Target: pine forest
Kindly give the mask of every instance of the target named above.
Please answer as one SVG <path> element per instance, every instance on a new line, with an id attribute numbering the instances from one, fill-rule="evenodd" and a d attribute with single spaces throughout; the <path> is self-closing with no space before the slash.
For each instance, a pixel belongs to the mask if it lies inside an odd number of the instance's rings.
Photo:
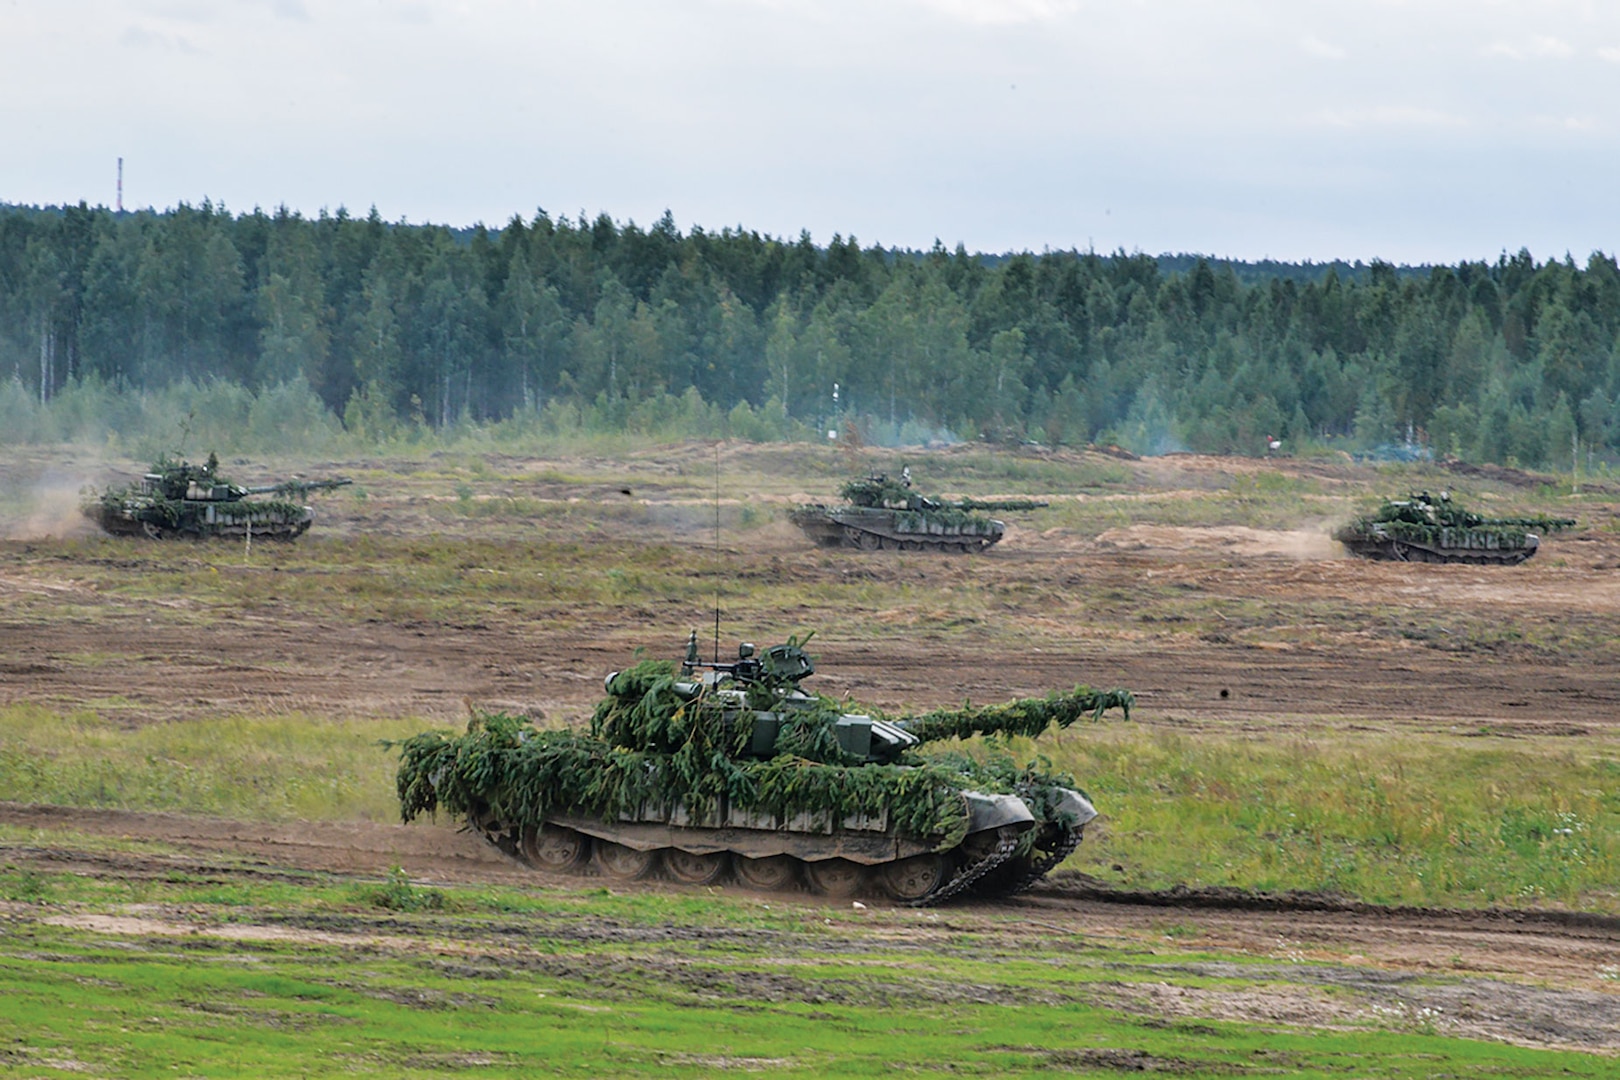
<path id="1" fill-rule="evenodd" d="M 854 237 L 779 239 L 742 228 L 681 230 L 669 213 L 649 228 L 603 216 L 514 218 L 499 230 L 386 222 L 377 214 L 232 213 L 208 202 L 161 212 L 0 206 L 0 442 L 115 436 L 142 400 L 180 393 L 196 407 L 254 415 L 283 430 L 314 427 L 374 439 L 467 426 L 729 436 L 759 440 L 816 438 L 850 424 L 876 442 L 979 438 L 1254 454 L 1279 439 L 1293 452 L 1394 450 L 1549 468 L 1614 457 L 1620 441 L 1620 271 L 1609 254 L 1536 260 L 1528 251 L 1454 265 L 1238 262 L 1209 257 L 1063 251 L 984 255 L 936 244 L 928 252 L 861 245 Z"/>

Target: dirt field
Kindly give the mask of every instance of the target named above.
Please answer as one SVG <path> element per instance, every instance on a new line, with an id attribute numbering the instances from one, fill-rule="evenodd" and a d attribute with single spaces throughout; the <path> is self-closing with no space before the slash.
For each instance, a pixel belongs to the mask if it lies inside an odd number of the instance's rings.
<path id="1" fill-rule="evenodd" d="M 1070 529 L 1013 527 L 1005 542 L 976 558 L 816 550 L 784 522 L 723 534 L 719 560 L 728 590 L 791 581 L 801 602 L 772 620 L 792 631 L 819 627 L 820 690 L 894 708 L 1037 693 L 1078 681 L 1133 688 L 1145 722 L 1212 727 L 1343 724 L 1492 733 L 1579 734 L 1620 724 L 1620 686 L 1610 673 L 1620 654 L 1620 542 L 1613 504 L 1592 501 L 1578 533 L 1549 540 L 1542 555 L 1517 568 L 1481 568 L 1366 562 L 1346 557 L 1321 521 L 1290 529 L 1129 524 L 1089 535 Z M 674 656 L 691 626 L 710 632 L 713 603 L 644 595 L 622 604 L 539 603 L 525 610 L 481 610 L 469 620 L 357 618 L 338 607 L 294 599 L 293 575 L 308 595 L 355 537 L 459 539 L 491 535 L 518 548 L 557 538 L 611 561 L 615 552 L 660 548 L 701 597 L 714 573 L 712 508 L 691 492 L 638 479 L 634 498 L 619 494 L 616 480 L 500 482 L 481 486 L 562 507 L 617 512 L 617 517 L 571 516 L 520 529 L 507 522 L 436 516 L 431 483 L 391 474 L 389 497 L 320 503 L 321 520 L 295 551 L 262 545 L 248 566 L 233 546 L 92 541 L 92 554 L 52 537 L 0 542 L 0 702 L 45 702 L 69 708 L 117 697 L 131 722 L 253 710 L 303 709 L 346 715 L 458 716 L 464 700 L 573 718 L 588 712 L 605 673 L 623 665 L 637 648 Z M 167 595 L 130 595 L 123 582 L 190 571 L 230 578 L 264 593 L 259 603 L 226 614 L 183 582 Z M 751 500 L 768 511 L 811 496 L 764 491 Z M 836 600 L 845 623 L 833 631 L 809 593 Z M 977 605 L 942 626 L 936 608 L 967 597 Z M 499 566 L 468 565 L 461 578 L 507 573 Z M 730 618 L 722 636 L 766 633 Z M 1219 463 L 1195 458 L 1182 467 L 1197 477 Z M 1173 486 L 1149 493 L 1158 500 L 1199 491 Z M 84 537 L 85 524 L 58 517 L 62 532 Z"/>
<path id="2" fill-rule="evenodd" d="M 540 463 L 501 459 L 459 478 L 453 467 L 339 461 L 330 471 L 369 471 L 370 498 L 323 501 L 315 530 L 294 548 L 256 550 L 84 539 L 82 526 L 38 499 L 10 517 L 0 541 L 0 703 L 112 709 L 131 726 L 264 711 L 454 720 L 469 702 L 575 720 L 589 712 L 605 673 L 631 662 L 635 649 L 675 656 L 689 628 L 713 626 L 704 595 L 717 560 L 735 586 L 764 592 L 725 600 L 732 612 L 758 610 L 790 586 L 792 602 L 767 629 L 818 629 L 816 690 L 896 709 L 1033 694 L 1082 681 L 1135 690 L 1138 723 L 1188 729 L 1304 733 L 1331 728 L 1579 738 L 1620 729 L 1620 540 L 1610 496 L 1600 491 L 1580 506 L 1583 528 L 1516 569 L 1355 562 L 1326 538 L 1326 522 L 1381 479 L 1349 465 L 1266 466 L 1309 488 L 1310 499 L 1284 527 L 1185 524 L 1167 506 L 1254 471 L 1254 463 L 1189 458 L 1117 465 L 1125 480 L 1085 492 L 1030 490 L 1107 527 L 1015 523 L 1006 542 L 978 557 L 819 551 L 779 520 L 725 531 L 715 555 L 712 504 L 704 502 L 706 447 L 643 457 Z M 1034 936 L 1043 926 L 1140 941 L 1161 936 L 1167 920 L 1195 928 L 1198 948 L 1343 963 L 1347 981 L 1387 978 L 1392 1008 L 1447 1005 L 1460 1033 L 1620 1050 L 1619 931 L 1612 919 L 1363 910 L 1203 896 L 1114 897 L 1062 877 L 1017 904 Z M 582 577 L 653 550 L 687 586 L 684 596 L 638 596 L 624 602 L 491 603 L 448 617 L 420 618 L 347 603 L 334 576 L 327 598 L 320 576 L 357 544 L 451 543 L 489 537 L 513 551 L 576 544 Z M 200 860 L 222 852 L 263 865 L 371 875 L 397 863 L 425 881 L 521 880 L 524 873 L 470 837 L 444 829 L 366 824 L 280 826 L 14 805 L 0 807 L 0 824 L 162 840 Z M 727 449 L 727 478 L 750 477 L 748 504 L 758 516 L 830 491 L 836 482 L 795 471 L 786 451 Z M 69 848 L 10 849 L 6 857 L 135 876 L 163 871 L 161 857 L 88 857 Z M 14 492 L 64 484 L 38 458 L 12 462 Z M 482 552 L 454 569 L 464 582 L 519 572 Z M 483 500 L 521 500 L 533 519 L 448 512 Z M 130 582 L 195 575 L 200 588 L 155 592 Z M 1214 1014 L 1208 1002 L 1146 1002 L 1164 1013 Z M 1511 496 L 1524 488 L 1511 475 L 1472 480 Z M 76 461 L 68 472 L 106 481 L 108 466 Z M 1459 977 L 1439 988 L 1407 979 L 1437 973 Z M 723 501 L 728 521 L 740 510 L 732 482 Z M 728 621 L 725 638 L 766 633 Z M 254 603 L 235 605 L 230 588 L 253 591 Z"/>

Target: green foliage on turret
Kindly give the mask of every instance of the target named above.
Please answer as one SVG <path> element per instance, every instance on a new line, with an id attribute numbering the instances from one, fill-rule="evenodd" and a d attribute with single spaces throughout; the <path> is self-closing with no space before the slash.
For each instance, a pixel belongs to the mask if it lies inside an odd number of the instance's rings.
<path id="1" fill-rule="evenodd" d="M 913 836 L 938 838 L 941 849 L 956 845 L 966 833 L 968 818 L 960 774 L 941 766 L 840 766 L 783 753 L 768 760 L 739 760 L 694 740 L 673 754 L 646 753 L 568 731 L 537 731 L 525 721 L 501 714 L 475 716 L 462 737 L 431 731 L 403 742 L 397 780 L 403 821 L 443 809 L 455 816 L 491 815 L 506 821 L 536 823 L 551 815 L 572 814 L 609 820 L 649 805 L 684 805 L 693 820 L 705 819 L 724 797 L 730 806 L 783 819 L 807 812 L 828 814 L 832 820 L 889 813 L 896 827 Z"/>
<path id="2" fill-rule="evenodd" d="M 1031 510 L 1046 507 L 1047 503 L 1029 499 L 984 500 L 969 498 L 950 500 L 934 496 L 925 496 L 912 489 L 908 469 L 899 480 L 890 479 L 886 474 L 874 474 L 845 483 L 840 489 L 840 497 L 855 506 L 913 512 L 958 523 L 969 519 L 969 515 L 982 511 Z"/>
<path id="3" fill-rule="evenodd" d="M 704 820 L 722 804 L 782 820 L 804 813 L 824 815 L 832 822 L 887 813 L 896 829 L 911 836 L 936 838 L 941 851 L 960 842 L 969 824 L 962 790 L 1021 794 L 1041 823 L 1056 821 L 1055 788 L 1074 786 L 1070 778 L 1048 776 L 1033 765 L 1018 766 L 1001 750 L 977 758 L 958 751 L 905 755 L 899 764 L 873 764 L 854 758 L 841 746 L 834 731 L 847 706 L 828 698 L 805 695 L 784 708 L 779 688 L 750 686 L 746 707 L 702 684 L 683 680 L 667 661 L 645 661 L 612 677 L 591 721 L 590 732 L 539 731 L 526 721 L 503 714 L 475 714 L 463 735 L 427 732 L 402 742 L 397 784 L 403 820 L 444 809 L 453 815 L 534 824 L 554 815 L 576 815 L 611 820 L 648 806 L 683 807 L 693 821 Z M 1063 727 L 1116 706 L 1128 709 L 1132 699 L 1127 691 L 1099 692 L 1082 686 L 1071 692 L 988 707 L 941 710 L 897 721 L 928 741 L 975 734 L 1035 736 L 1054 723 Z M 751 757 L 755 710 L 773 709 L 782 720 L 770 758 Z"/>

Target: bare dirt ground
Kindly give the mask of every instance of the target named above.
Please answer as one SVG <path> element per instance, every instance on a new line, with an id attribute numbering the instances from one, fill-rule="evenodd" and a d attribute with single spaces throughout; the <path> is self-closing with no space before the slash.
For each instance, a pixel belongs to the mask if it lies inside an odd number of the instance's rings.
<path id="1" fill-rule="evenodd" d="M 780 522 L 724 543 L 726 572 L 746 581 L 791 579 L 809 599 L 784 617 L 814 629 L 819 595 L 858 599 L 861 589 L 982 599 L 984 614 L 952 629 L 931 624 L 926 602 L 875 601 L 850 632 L 817 637 L 818 690 L 894 709 L 1002 699 L 1082 682 L 1134 689 L 1139 723 L 1181 728 L 1304 733 L 1329 727 L 1578 738 L 1620 731 L 1620 540 L 1613 505 L 1603 493 L 1582 511 L 1585 527 L 1517 569 L 1383 564 L 1348 560 L 1314 520 L 1283 529 L 1128 522 L 1094 532 L 1016 527 L 1000 546 L 980 557 L 818 551 Z M 636 648 L 674 656 L 689 625 L 705 625 L 708 613 L 667 597 L 592 607 L 582 621 L 561 610 L 484 615 L 467 621 L 363 618 L 273 602 L 223 614 L 184 596 L 129 595 L 108 583 L 152 570 L 158 557 L 131 541 L 116 564 L 85 573 L 48 523 L 67 519 L 36 509 L 0 543 L 0 703 L 93 709 L 111 701 L 130 725 L 295 710 L 327 715 L 455 719 L 468 701 L 573 720 L 589 712 L 606 672 L 627 664 Z M 1600 917 L 1561 920 L 1533 914 L 1384 911 L 1235 897 L 1110 895 L 1086 882 L 1061 879 L 1012 904 L 1029 934 L 1070 933 L 1132 941 L 1166 941 L 1273 958 L 1282 972 L 1304 960 L 1331 961 L 1346 986 L 1382 981 L 1389 1008 L 1433 1009 L 1460 1033 L 1620 1050 L 1620 925 Z M 232 873 L 291 868 L 373 876 L 398 863 L 420 881 L 531 881 L 533 877 L 469 836 L 442 828 L 359 824 L 263 825 L 157 815 L 0 805 L 0 824 L 166 842 L 178 855 L 87 855 L 70 843 L 8 846 L 5 857 L 116 875 L 163 873 L 166 859 L 202 860 Z M 495 461 L 501 475 L 476 496 L 628 508 L 607 530 L 613 542 L 663 545 L 693 557 L 706 548 L 701 447 L 649 461 L 575 461 L 547 468 Z M 478 535 L 479 522 L 436 515 L 446 483 L 399 476 L 364 504 L 332 500 L 303 550 L 374 536 Z M 1181 457 L 1133 465 L 1131 489 L 1070 499 L 1207 493 L 1213 476 L 1254 471 L 1255 463 Z M 601 522 L 582 532 L 563 520 L 503 536 L 511 543 L 602 540 Z M 1326 488 L 1369 481 L 1351 466 L 1302 464 L 1294 472 Z M 812 482 L 791 475 L 760 486 L 756 503 L 796 502 Z M 1144 1009 L 1216 1016 L 1217 1005 L 1167 991 Z M 280 574 L 275 565 L 228 567 L 200 548 L 197 572 Z M 1256 1017 L 1286 1002 L 1252 1002 Z M 1506 471 L 1493 482 L 1524 486 Z M 978 918 L 970 905 L 949 918 Z"/>
<path id="2" fill-rule="evenodd" d="M 1010 542 L 980 557 L 942 561 L 919 555 L 805 552 L 792 546 L 730 554 L 811 587 L 862 581 L 968 592 L 993 587 L 1016 598 L 1005 620 L 1028 627 L 1027 644 L 969 630 L 941 640 L 920 610 L 882 612 L 860 638 L 820 636 L 821 690 L 894 708 L 1001 699 L 1085 681 L 1134 689 L 1144 722 L 1235 728 L 1333 723 L 1498 733 L 1580 734 L 1620 726 L 1620 684 L 1601 660 L 1614 659 L 1620 616 L 1620 576 L 1599 568 L 1620 559 L 1620 536 L 1560 539 L 1559 561 L 1512 568 L 1427 567 L 1249 553 L 1258 542 L 1242 531 L 1135 529 L 1155 547 L 1122 551 L 1084 542 L 1071 551 L 1034 550 L 1034 539 Z M 587 714 L 606 672 L 623 666 L 636 648 L 673 656 L 689 624 L 707 622 L 707 612 L 636 604 L 592 610 L 588 637 L 576 625 L 523 617 L 467 624 L 335 621 L 288 606 L 202 620 L 184 597 L 134 600 L 55 574 L 51 563 L 14 544 L 0 568 L 0 703 L 33 702 L 71 708 L 118 697 L 132 722 L 249 710 L 453 718 L 467 700 L 567 717 Z M 1143 590 L 1178 593 L 1202 605 L 1212 632 L 1177 633 L 1178 614 L 1127 611 L 1107 626 L 1044 609 L 1069 593 L 1112 596 L 1127 610 Z M 1508 637 L 1474 642 L 1455 620 L 1584 628 L 1589 646 L 1576 656 Z M 1370 608 L 1385 625 L 1375 634 L 1355 623 L 1354 610 Z M 1281 533 L 1263 542 L 1273 547 L 1292 543 Z"/>

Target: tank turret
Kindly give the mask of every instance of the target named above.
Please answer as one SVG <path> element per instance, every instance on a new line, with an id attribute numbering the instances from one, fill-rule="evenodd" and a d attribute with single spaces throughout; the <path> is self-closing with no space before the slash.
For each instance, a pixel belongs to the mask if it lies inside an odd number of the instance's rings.
<path id="1" fill-rule="evenodd" d="M 1539 549 L 1541 536 L 1575 527 L 1575 519 L 1540 516 L 1491 519 L 1465 509 L 1452 499 L 1449 492 L 1441 491 L 1437 497 L 1425 492 L 1413 493 L 1405 500 L 1385 500 L 1373 514 L 1358 518 L 1335 531 L 1332 536 L 1359 557 L 1384 560 L 1485 565 L 1516 565 L 1534 556 Z"/>
<path id="2" fill-rule="evenodd" d="M 913 490 L 908 467 L 897 480 L 880 473 L 847 482 L 839 491 L 846 505 L 812 505 L 799 507 L 789 513 L 790 520 L 821 546 L 920 551 L 983 551 L 1004 537 L 1005 523 L 987 516 L 987 512 L 1034 510 L 1049 504 L 1029 499 L 978 500 L 972 499 L 951 500 L 923 495 Z"/>
<path id="3" fill-rule="evenodd" d="M 839 897 L 877 890 L 906 905 L 936 904 L 962 894 L 1005 895 L 1027 888 L 1071 853 L 1096 811 L 1071 778 L 1017 765 L 1004 753 L 927 748 L 954 738 L 993 733 L 1031 735 L 1132 704 L 1130 693 L 1086 688 L 984 708 L 967 707 L 899 717 L 856 711 L 799 687 L 816 669 L 800 639 L 759 651 L 745 642 L 732 662 L 701 661 L 694 631 L 681 664 L 650 660 L 609 675 L 588 731 L 538 730 L 522 718 L 477 713 L 464 734 L 424 733 L 402 743 L 397 788 L 404 820 L 441 809 L 465 819 L 493 845 L 540 870 L 595 873 L 628 881 L 658 872 L 687 884 L 712 884 L 730 875 L 747 887 L 772 891 L 802 883 L 812 891 Z"/>
<path id="4" fill-rule="evenodd" d="M 101 493 L 90 492 L 82 507 L 84 514 L 113 535 L 144 535 L 154 539 L 223 537 L 291 540 L 308 529 L 313 520 L 313 509 L 300 502 L 310 492 L 329 490 L 353 483 L 347 479 L 306 481 L 298 479 L 251 487 L 237 485 L 218 475 L 218 458 L 211 453 L 206 463 L 197 464 L 161 457 L 137 483 Z M 269 500 L 252 498 L 261 495 L 278 496 Z"/>

